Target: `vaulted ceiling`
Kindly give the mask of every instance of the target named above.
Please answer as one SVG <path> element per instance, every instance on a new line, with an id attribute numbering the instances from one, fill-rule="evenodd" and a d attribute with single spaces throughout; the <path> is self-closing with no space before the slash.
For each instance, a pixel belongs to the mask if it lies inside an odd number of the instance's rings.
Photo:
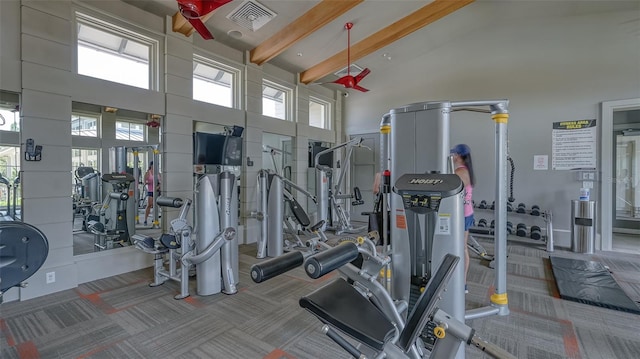
<path id="1" fill-rule="evenodd" d="M 268 62 L 293 72 L 300 73 L 300 82 L 307 84 L 321 80 L 332 81 L 338 78 L 334 73 L 346 67 L 348 59 L 346 22 L 352 22 L 350 60 L 362 68 L 369 67 L 374 74 L 376 70 L 375 62 L 393 62 L 394 52 L 401 51 L 397 43 L 405 36 L 418 31 L 424 31 L 431 24 L 463 8 L 475 0 L 250 0 L 233 0 L 201 18 L 215 39 L 208 41 L 218 41 L 238 50 L 250 52 L 250 62 L 260 65 Z M 173 30 L 188 36 L 200 36 L 178 11 L 177 0 L 123 0 L 142 9 L 161 16 L 172 16 Z M 228 18 L 236 14 L 236 21 Z M 411 46 L 400 42 L 400 46 Z"/>
<path id="2" fill-rule="evenodd" d="M 542 17 L 637 9 L 637 0 L 623 1 L 583 1 L 569 0 L 559 1 L 537 0 L 520 1 L 472 0 L 231 0 L 203 18 L 206 26 L 215 38 L 207 41 L 216 41 L 249 54 L 251 62 L 259 65 L 270 63 L 299 75 L 302 83 L 327 83 L 339 78 L 334 73 L 347 67 L 347 33 L 345 23 L 352 22 L 350 60 L 361 68 L 368 68 L 372 71 L 360 85 L 373 89 L 386 84 L 377 82 L 376 74 L 386 70 L 403 71 L 403 63 L 420 56 L 455 38 L 484 27 L 491 27 L 503 21 L 516 21 L 533 16 Z M 127 3 L 159 16 L 171 16 L 174 30 L 190 36 L 199 36 L 178 11 L 178 0 L 122 0 Z M 331 88 L 340 89 L 341 85 L 329 84 Z M 203 0 L 180 0 L 198 2 Z M 229 19 L 234 15 L 236 20 Z"/>

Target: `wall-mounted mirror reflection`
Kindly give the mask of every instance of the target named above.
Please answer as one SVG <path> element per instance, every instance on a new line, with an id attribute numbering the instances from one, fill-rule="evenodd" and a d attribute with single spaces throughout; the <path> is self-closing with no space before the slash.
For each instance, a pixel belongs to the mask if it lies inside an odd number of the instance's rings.
<path id="1" fill-rule="evenodd" d="M 20 125 L 19 100 L 19 95 L 11 92 L 0 91 L 0 220 L 21 220 L 21 206 L 22 200 L 20 180 L 20 141 L 19 137 Z"/>
<path id="2" fill-rule="evenodd" d="M 133 234 L 155 235 L 160 233 L 161 213 L 153 200 L 161 194 L 162 174 L 159 147 L 159 134 L 160 116 L 105 106 L 73 102 L 71 119 L 72 151 L 72 176 L 71 193 L 73 200 L 74 255 L 83 254 L 131 245 Z"/>

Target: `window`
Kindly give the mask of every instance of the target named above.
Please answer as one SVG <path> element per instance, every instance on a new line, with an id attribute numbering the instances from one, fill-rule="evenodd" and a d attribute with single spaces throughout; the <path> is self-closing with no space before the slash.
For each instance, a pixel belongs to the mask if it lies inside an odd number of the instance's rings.
<path id="1" fill-rule="evenodd" d="M 115 125 L 116 129 L 116 139 L 121 140 L 136 141 L 140 142 L 145 141 L 145 137 L 144 124 L 124 121 L 116 121 Z"/>
<path id="2" fill-rule="evenodd" d="M 284 120 L 289 120 L 289 106 L 292 90 L 282 86 L 281 86 L 269 81 L 264 81 L 262 94 L 263 102 L 262 115 L 273 117 Z"/>
<path id="3" fill-rule="evenodd" d="M 71 134 L 75 136 L 98 137 L 98 116 L 76 114 L 72 114 L 71 123 Z"/>
<path id="4" fill-rule="evenodd" d="M 329 130 L 331 129 L 330 103 L 327 102 L 314 97 L 310 97 L 309 102 L 309 125 L 311 126 Z"/>
<path id="5" fill-rule="evenodd" d="M 100 172 L 99 161 L 99 149 L 88 149 L 72 148 L 72 169 L 74 173 L 78 167 L 89 167 L 93 168 L 96 172 Z"/>
<path id="6" fill-rule="evenodd" d="M 76 13 L 77 19 L 77 70 L 79 74 L 146 89 L 151 89 L 154 78 L 157 41 L 142 35 L 80 13 Z"/>
<path id="7" fill-rule="evenodd" d="M 236 108 L 237 106 L 234 100 L 238 86 L 236 85 L 239 77 L 239 70 L 205 58 L 200 56 L 194 56 L 193 83 L 193 99 L 195 100 L 232 108 Z"/>
<path id="8" fill-rule="evenodd" d="M 8 108 L 0 105 L 0 130 L 16 132 L 20 132 L 20 126 L 19 111 L 15 108 Z"/>

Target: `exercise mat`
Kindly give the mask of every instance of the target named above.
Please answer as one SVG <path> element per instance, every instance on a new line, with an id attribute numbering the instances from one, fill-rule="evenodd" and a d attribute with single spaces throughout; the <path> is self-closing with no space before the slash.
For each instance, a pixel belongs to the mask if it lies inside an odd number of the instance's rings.
<path id="1" fill-rule="evenodd" d="M 640 307 L 632 300 L 627 295 L 620 287 L 606 267 L 598 262 L 552 256 L 550 258 L 552 269 L 561 298 L 577 302 L 636 314 L 640 314 Z"/>

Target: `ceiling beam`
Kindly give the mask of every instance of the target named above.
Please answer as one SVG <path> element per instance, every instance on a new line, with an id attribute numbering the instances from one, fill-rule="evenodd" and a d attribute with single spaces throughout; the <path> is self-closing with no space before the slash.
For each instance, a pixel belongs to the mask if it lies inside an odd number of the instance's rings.
<path id="1" fill-rule="evenodd" d="M 475 1 L 476 0 L 434 0 L 434 1 L 405 17 L 388 26 L 359 42 L 351 46 L 350 55 L 352 62 L 360 59 L 418 30 Z M 305 84 L 308 84 L 345 67 L 348 55 L 346 49 L 308 69 L 300 74 L 300 81 Z"/>
<path id="2" fill-rule="evenodd" d="M 286 50 L 291 46 L 319 29 L 365 0 L 323 0 L 311 9 L 250 51 L 250 62 L 260 65 L 272 59 Z"/>
<path id="3" fill-rule="evenodd" d="M 187 37 L 189 37 L 195 30 L 189 21 L 178 11 L 172 17 L 172 30 L 175 32 L 181 33 Z M 214 12 L 210 12 L 199 19 L 204 23 L 212 16 Z"/>

